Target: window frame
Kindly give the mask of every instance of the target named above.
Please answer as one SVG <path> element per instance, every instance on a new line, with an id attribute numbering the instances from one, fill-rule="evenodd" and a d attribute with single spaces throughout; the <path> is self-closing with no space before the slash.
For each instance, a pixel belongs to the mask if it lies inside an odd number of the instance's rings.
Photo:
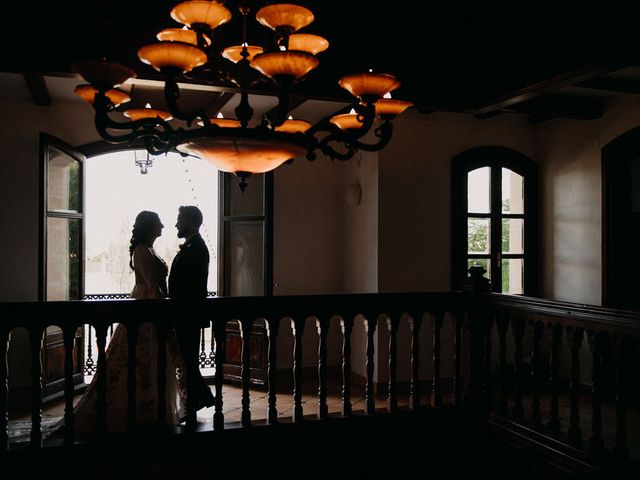
<path id="1" fill-rule="evenodd" d="M 537 165 L 534 161 L 519 152 L 506 147 L 494 146 L 476 147 L 453 158 L 452 167 L 452 264 L 451 276 L 453 290 L 460 290 L 468 275 L 468 260 L 475 258 L 489 258 L 492 279 L 502 278 L 501 260 L 513 258 L 524 258 L 523 295 L 536 296 L 538 289 L 538 241 L 537 237 L 538 225 L 537 197 L 538 193 Z M 468 191 L 467 176 L 469 172 L 484 167 L 490 167 L 490 213 L 468 213 Z M 522 214 L 502 213 L 502 168 L 508 169 L 523 177 L 524 207 Z M 490 249 L 488 254 L 468 254 L 468 218 L 488 218 L 490 223 Z M 522 218 L 524 222 L 523 241 L 523 254 L 502 254 L 502 219 Z M 492 281 L 491 292 L 501 293 L 502 281 Z"/>
<path id="2" fill-rule="evenodd" d="M 39 194 L 39 225 L 40 229 L 39 238 L 39 252 L 38 297 L 39 301 L 47 301 L 47 283 L 48 279 L 47 272 L 48 218 L 60 218 L 68 220 L 79 220 L 79 234 L 80 238 L 79 255 L 82 261 L 78 262 L 78 271 L 79 299 L 84 298 L 85 285 L 84 270 L 84 253 L 85 249 L 84 214 L 85 209 L 84 200 L 84 186 L 85 182 L 84 173 L 84 162 L 86 158 L 82 151 L 73 147 L 62 140 L 46 133 L 40 132 L 39 137 L 39 154 L 40 164 L 39 173 L 40 177 Z M 50 159 L 49 152 L 50 147 L 57 149 L 73 158 L 78 162 L 80 171 L 79 173 L 80 183 L 78 190 L 80 208 L 78 212 L 49 211 L 48 206 L 48 185 L 49 163 Z"/>
<path id="3" fill-rule="evenodd" d="M 46 266 L 46 251 L 47 247 L 46 222 L 49 216 L 47 210 L 47 167 L 48 157 L 45 149 L 50 145 L 81 161 L 81 184 L 79 188 L 82 211 L 78 213 L 55 214 L 56 217 L 80 218 L 81 222 L 80 232 L 81 238 L 80 252 L 82 260 L 80 264 L 80 297 L 84 298 L 85 287 L 84 268 L 85 237 L 84 224 L 84 196 L 85 176 L 84 161 L 92 157 L 117 152 L 144 149 L 143 144 L 123 145 L 116 145 L 101 141 L 89 143 L 75 148 L 55 137 L 41 133 L 40 138 L 40 158 L 44 159 L 40 169 L 40 221 L 41 231 L 39 237 L 40 248 L 39 275 L 39 299 L 45 302 L 47 281 Z M 224 258 L 226 235 L 226 227 L 231 221 L 258 220 L 263 222 L 264 245 L 262 254 L 263 260 L 263 272 L 264 295 L 272 295 L 273 285 L 273 172 L 264 174 L 263 215 L 254 217 L 225 217 L 227 203 L 223 188 L 228 183 L 227 188 L 238 188 L 236 176 L 219 171 L 218 176 L 219 193 L 218 216 L 218 281 L 216 296 L 227 295 L 224 278 L 229 268 Z M 250 179 L 248 188 L 251 188 L 251 181 L 257 182 L 260 176 L 256 175 Z M 126 294 L 130 292 L 114 292 Z"/>

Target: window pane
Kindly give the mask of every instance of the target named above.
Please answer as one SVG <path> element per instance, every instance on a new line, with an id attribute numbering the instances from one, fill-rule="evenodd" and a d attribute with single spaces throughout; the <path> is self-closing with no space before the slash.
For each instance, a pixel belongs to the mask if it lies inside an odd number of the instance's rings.
<path id="1" fill-rule="evenodd" d="M 523 243 L 524 223 L 524 219 L 502 219 L 502 253 L 509 253 L 520 254 L 524 252 Z"/>
<path id="2" fill-rule="evenodd" d="M 490 213 L 490 167 L 482 167 L 469 172 L 467 178 L 468 212 L 473 213 Z"/>
<path id="3" fill-rule="evenodd" d="M 502 213 L 524 213 L 524 201 L 523 178 L 522 176 L 506 168 L 502 168 Z"/>
<path id="4" fill-rule="evenodd" d="M 523 282 L 524 284 L 523 275 L 524 271 L 523 267 L 524 259 L 504 259 L 502 262 L 502 293 L 519 294 L 523 294 Z"/>
<path id="5" fill-rule="evenodd" d="M 490 223 L 489 219 L 468 218 L 468 253 L 490 253 Z"/>
<path id="6" fill-rule="evenodd" d="M 61 151 L 49 146 L 49 157 L 47 183 L 47 209 L 50 211 L 72 211 L 79 212 L 81 208 L 80 201 L 80 167 L 79 162 L 72 157 Z"/>
<path id="7" fill-rule="evenodd" d="M 479 265 L 483 266 L 486 271 L 487 272 L 483 275 L 489 279 L 491 279 L 490 270 L 490 264 L 489 259 L 477 259 L 473 258 L 475 259 L 468 259 L 467 266 L 467 272 L 470 267 L 474 265 Z"/>
<path id="8" fill-rule="evenodd" d="M 264 245 L 263 234 L 263 221 L 252 221 L 250 222 L 229 222 L 227 233 L 227 253 L 228 291 L 230 296 L 264 295 L 263 254 Z"/>
<path id="9" fill-rule="evenodd" d="M 226 207 L 226 215 L 236 216 L 247 215 L 264 215 L 263 198 L 264 174 L 251 175 L 247 181 L 248 185 L 243 192 L 239 189 L 237 177 L 231 174 L 224 174 L 231 176 L 226 183 L 228 187 Z"/>
<path id="10" fill-rule="evenodd" d="M 75 300 L 80 298 L 80 268 L 81 264 L 80 251 L 81 238 L 80 234 L 81 220 L 77 219 L 53 218 L 47 218 L 47 301 L 62 300 Z"/>

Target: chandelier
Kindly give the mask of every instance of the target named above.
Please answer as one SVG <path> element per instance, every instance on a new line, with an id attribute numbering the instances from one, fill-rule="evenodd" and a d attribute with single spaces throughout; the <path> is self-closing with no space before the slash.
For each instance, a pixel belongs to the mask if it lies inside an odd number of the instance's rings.
<path id="1" fill-rule="evenodd" d="M 298 32 L 314 20 L 314 14 L 306 8 L 291 4 L 270 4 L 259 9 L 254 15 L 258 23 L 273 31 L 269 45 L 250 45 L 247 40 L 247 22 L 251 13 L 248 1 L 240 2 L 239 11 L 242 16 L 242 41 L 235 45 L 221 46 L 214 39 L 214 30 L 229 21 L 232 15 L 222 1 L 191 0 L 176 4 L 170 16 L 184 27 L 164 29 L 157 34 L 157 42 L 138 49 L 139 59 L 164 75 L 164 94 L 168 112 L 151 108 L 123 108 L 131 97 L 117 87 L 136 75 L 134 71 L 122 65 L 104 60 L 76 63 L 71 67 L 90 84 L 77 86 L 75 92 L 94 106 L 96 128 L 102 139 L 115 144 L 142 144 L 152 156 L 173 150 L 205 159 L 219 170 L 236 174 L 242 191 L 250 174 L 271 171 L 290 159 L 301 156 L 314 161 L 317 150 L 332 159 L 349 160 L 358 150 L 378 151 L 388 143 L 392 134 L 392 119 L 411 106 L 412 102 L 390 98 L 390 92 L 401 85 L 391 74 L 368 72 L 345 75 L 337 83 L 354 97 L 350 105 L 313 125 L 302 119 L 293 119 L 289 114 L 289 95 L 293 85 L 304 80 L 319 64 L 317 55 L 328 48 L 329 42 L 321 36 Z M 220 81 L 233 83 L 239 90 L 240 101 L 234 112 L 237 118 L 212 118 L 203 111 L 183 112 L 179 104 L 180 92 L 178 80 L 183 78 L 204 82 Z M 254 112 L 249 102 L 249 89 L 268 82 L 277 89 L 278 105 L 263 116 L 257 125 L 250 126 Z M 171 119 L 183 120 L 187 127 L 173 128 Z M 129 119 L 115 119 L 115 112 L 122 112 Z"/>

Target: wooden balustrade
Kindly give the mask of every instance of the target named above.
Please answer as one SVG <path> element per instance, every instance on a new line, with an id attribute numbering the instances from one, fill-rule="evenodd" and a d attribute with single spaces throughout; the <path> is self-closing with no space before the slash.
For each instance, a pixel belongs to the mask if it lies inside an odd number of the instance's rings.
<path id="1" fill-rule="evenodd" d="M 632 371 L 637 371 L 640 366 L 638 343 L 640 336 L 640 313 L 523 297 L 492 294 L 485 296 L 486 318 L 495 318 L 497 323 L 496 332 L 500 340 L 498 348 L 498 405 L 491 415 L 537 431 L 549 440 L 548 445 L 565 445 L 586 451 L 583 461 L 604 461 L 613 454 L 618 458 L 627 458 L 630 452 L 628 440 L 628 409 L 632 406 L 636 423 L 632 426 L 637 446 L 640 427 L 636 421 L 640 412 L 640 388 L 630 380 Z M 507 359 L 512 354 L 515 370 L 509 379 Z M 605 428 L 605 418 L 615 418 L 615 425 L 610 424 Z M 506 347 L 509 334 L 514 347 L 513 352 Z M 529 410 L 525 409 L 523 399 L 530 397 Z M 510 415 L 504 408 L 507 404 L 513 405 Z M 639 453 L 636 447 L 635 460 L 640 460 Z M 606 445 L 615 446 L 607 450 Z"/>
<path id="2" fill-rule="evenodd" d="M 532 429 L 554 441 L 575 448 L 586 448 L 596 460 L 606 454 L 605 445 L 615 445 L 614 452 L 619 459 L 629 457 L 629 411 L 640 408 L 635 376 L 637 370 L 640 314 L 522 297 L 483 293 L 482 287 L 474 292 L 223 298 L 208 299 L 191 305 L 187 319 L 180 304 L 169 299 L 2 304 L 0 313 L 0 452 L 9 450 L 7 347 L 12 329 L 22 327 L 28 330 L 31 348 L 31 447 L 42 446 L 42 368 L 40 362 L 43 333 L 54 319 L 63 332 L 65 357 L 64 442 L 68 447 L 76 441 L 73 412 L 73 367 L 74 332 L 85 323 L 95 328 L 97 392 L 96 432 L 107 435 L 106 397 L 107 333 L 115 322 L 126 327 L 129 353 L 127 364 L 127 431 L 136 432 L 136 362 L 135 347 L 142 321 L 129 319 L 154 319 L 158 344 L 158 422 L 161 427 L 166 420 L 165 390 L 167 357 L 164 349 L 171 321 L 189 322 L 191 318 L 209 318 L 215 347 L 213 430 L 225 429 L 223 406 L 223 370 L 227 322 L 237 321 L 242 342 L 242 370 L 241 425 L 246 428 L 255 424 L 251 410 L 250 350 L 248 344 L 254 321 L 263 320 L 268 341 L 266 424 L 278 424 L 277 399 L 282 395 L 276 366 L 283 319 L 290 321 L 293 346 L 291 376 L 293 381 L 291 421 L 305 421 L 303 396 L 304 368 L 303 341 L 306 323 L 314 321 L 317 338 L 317 419 L 323 420 L 339 414 L 328 409 L 330 326 L 337 325 L 342 356 L 335 366 L 341 369 L 341 417 L 352 418 L 354 401 L 366 416 L 375 414 L 377 390 L 386 386 L 386 409 L 391 415 L 402 409 L 397 400 L 406 394 L 404 405 L 415 411 L 432 407 L 465 408 Z M 361 398 L 353 399 L 354 363 L 364 366 L 364 390 Z M 421 335 L 432 336 L 432 365 L 420 364 Z M 187 402 L 187 421 L 184 431 L 196 431 L 196 415 L 194 402 Z M 615 429 L 605 428 L 604 411 L 614 413 Z M 378 349 L 383 338 L 387 338 L 388 358 L 380 359 Z M 399 378 L 399 361 L 410 367 L 405 378 Z M 353 342 L 358 341 L 362 357 L 354 358 Z M 354 325 L 363 326 L 364 334 L 354 338 Z M 431 401 L 420 402 L 424 395 L 431 395 Z M 422 329 L 423 317 L 432 319 Z M 188 379 L 188 393 L 195 388 Z M 605 438 L 613 430 L 613 439 Z"/>

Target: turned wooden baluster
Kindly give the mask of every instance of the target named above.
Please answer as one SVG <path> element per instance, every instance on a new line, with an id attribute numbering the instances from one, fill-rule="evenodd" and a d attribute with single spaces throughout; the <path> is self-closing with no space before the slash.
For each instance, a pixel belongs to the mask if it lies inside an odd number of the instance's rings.
<path id="1" fill-rule="evenodd" d="M 250 396 L 250 342 L 253 320 L 239 320 L 241 341 L 242 341 L 241 360 L 241 380 L 242 384 L 241 415 L 241 423 L 243 427 L 251 427 Z"/>
<path id="2" fill-rule="evenodd" d="M 571 404 L 570 419 L 570 425 L 568 431 L 568 438 L 573 445 L 580 447 L 582 443 L 582 437 L 581 430 L 579 425 L 580 421 L 579 398 L 580 394 L 580 373 L 579 352 L 582 345 L 584 330 L 581 328 L 566 327 L 567 335 L 570 343 L 571 355 L 570 390 L 570 400 Z"/>
<path id="3" fill-rule="evenodd" d="M 107 427 L 107 415 L 106 392 L 107 385 L 106 376 L 107 361 L 106 356 L 106 344 L 107 326 L 102 322 L 95 327 L 96 335 L 96 344 L 98 349 L 98 353 L 96 373 L 97 399 L 97 432 L 102 436 L 106 435 Z"/>
<path id="4" fill-rule="evenodd" d="M 506 334 L 508 326 L 508 320 L 505 314 L 499 314 L 496 320 L 496 324 L 499 338 L 498 357 L 499 380 L 497 385 L 498 399 L 498 413 L 503 416 L 508 415 L 508 405 L 506 392 L 507 376 L 507 364 L 506 357 L 507 353 L 506 338 Z"/>
<path id="5" fill-rule="evenodd" d="M 343 335 L 342 358 L 342 374 L 343 378 L 342 391 L 342 415 L 346 417 L 351 416 L 352 411 L 351 396 L 351 379 L 352 375 L 351 362 L 351 336 L 353 329 L 354 318 L 340 319 L 341 330 Z"/>
<path id="6" fill-rule="evenodd" d="M 540 392 L 542 384 L 542 368 L 541 361 L 540 346 L 544 331 L 544 323 L 540 321 L 534 322 L 534 328 L 532 344 L 531 376 L 532 380 L 532 397 L 531 401 L 532 415 L 532 423 L 536 429 L 540 429 L 542 425 L 542 418 L 540 408 Z"/>
<path id="7" fill-rule="evenodd" d="M 433 329 L 433 369 L 432 390 L 431 403 L 433 407 L 440 407 L 442 403 L 441 376 L 441 331 L 443 320 L 443 312 L 436 312 L 433 317 L 432 321 Z"/>
<path id="8" fill-rule="evenodd" d="M 64 398 L 65 402 L 64 417 L 64 444 L 67 446 L 72 445 L 74 441 L 74 422 L 73 407 L 74 385 L 73 374 L 74 376 L 74 344 L 76 327 L 67 327 L 63 332 L 63 338 L 65 354 L 64 361 Z"/>
<path id="9" fill-rule="evenodd" d="M 494 406 L 494 403 L 491 392 L 492 382 L 492 342 L 491 338 L 493 325 L 493 318 L 487 318 L 485 327 L 484 348 L 484 353 L 485 357 L 483 362 L 484 366 L 484 405 L 488 410 L 492 410 Z"/>
<path id="10" fill-rule="evenodd" d="M 619 348 L 617 367 L 616 390 L 616 444 L 614 448 L 614 453 L 618 458 L 626 460 L 628 457 L 626 415 L 628 404 L 628 392 L 632 381 L 633 373 L 632 356 L 635 345 L 635 341 L 630 337 L 625 336 L 621 340 Z"/>
<path id="11" fill-rule="evenodd" d="M 269 343 L 268 350 L 268 365 L 267 369 L 268 385 L 267 423 L 272 424 L 276 424 L 278 420 L 276 404 L 277 400 L 277 369 L 276 365 L 277 357 L 277 337 L 280 323 L 280 319 L 270 319 L 266 321 L 266 331 Z"/>
<path id="12" fill-rule="evenodd" d="M 158 321 L 155 325 L 156 330 L 157 350 L 158 354 L 157 363 L 157 422 L 160 427 L 167 427 L 167 421 L 166 389 L 167 381 L 167 350 L 168 324 L 163 321 Z M 172 372 L 173 376 L 176 373 Z"/>
<path id="13" fill-rule="evenodd" d="M 514 336 L 516 350 L 515 351 L 515 395 L 513 411 L 512 413 L 515 420 L 522 421 L 524 417 L 522 380 L 523 376 L 523 348 L 522 343 L 525 330 L 525 321 L 522 319 L 512 319 L 512 329 Z"/>
<path id="14" fill-rule="evenodd" d="M 44 334 L 43 328 L 38 327 L 29 328 L 31 351 L 31 378 L 32 382 L 31 389 L 32 417 L 32 425 L 30 437 L 30 446 L 38 448 L 42 446 L 42 430 L 41 426 L 42 420 L 42 395 L 43 385 L 41 356 Z"/>
<path id="15" fill-rule="evenodd" d="M 463 340 L 462 331 L 465 319 L 465 312 L 459 309 L 455 314 L 455 326 L 454 349 L 454 374 L 455 376 L 453 386 L 453 394 L 456 406 L 463 406 L 462 362 L 462 358 Z"/>
<path id="16" fill-rule="evenodd" d="M 293 398 L 294 402 L 293 413 L 293 422 L 299 422 L 303 421 L 302 390 L 302 340 L 305 323 L 305 318 L 292 319 L 291 323 L 292 331 L 294 338 L 293 365 L 293 377 L 294 381 Z"/>
<path id="17" fill-rule="evenodd" d="M 136 421 L 136 370 L 136 348 L 139 330 L 139 326 L 137 323 L 129 322 L 126 325 L 128 354 L 127 355 L 127 431 L 130 433 L 135 432 L 137 424 Z"/>
<path id="18" fill-rule="evenodd" d="M 223 399 L 223 386 L 224 374 L 223 370 L 224 366 L 226 337 L 226 319 L 216 319 L 213 323 L 215 342 L 215 348 L 216 352 L 215 359 L 214 384 L 215 390 L 213 424 L 215 430 L 224 430 Z"/>
<path id="19" fill-rule="evenodd" d="M 555 324 L 552 328 L 552 338 L 550 354 L 550 420 L 548 425 L 551 433 L 556 436 L 560 434 L 559 407 L 559 384 L 560 380 L 559 375 L 559 366 L 560 364 L 559 351 L 563 328 L 562 325 Z"/>
<path id="20" fill-rule="evenodd" d="M 9 446 L 8 427 L 8 354 L 10 334 L 9 330 L 0 326 L 0 455 L 4 452 L 8 451 Z"/>
<path id="21" fill-rule="evenodd" d="M 387 409 L 390 413 L 397 411 L 398 402 L 397 399 L 397 333 L 399 325 L 399 319 L 396 317 L 392 318 L 388 317 L 387 320 L 387 328 L 389 332 L 389 356 L 388 360 L 389 376 L 388 386 Z"/>
<path id="22" fill-rule="evenodd" d="M 592 353 L 592 435 L 590 441 L 590 447 L 592 454 L 598 455 L 602 452 L 604 445 L 604 440 L 602 434 L 602 359 L 604 352 L 606 339 L 606 335 L 602 332 L 598 333 L 591 331 L 589 334 L 589 343 Z"/>
<path id="23" fill-rule="evenodd" d="M 411 332 L 411 350 L 410 357 L 411 373 L 409 399 L 409 408 L 412 410 L 417 410 L 420 406 L 419 377 L 419 357 L 420 351 L 419 334 L 422 322 L 422 315 L 412 315 L 409 319 L 409 324 Z"/>
<path id="24" fill-rule="evenodd" d="M 329 318 L 323 318 L 321 319 L 316 319 L 316 326 L 319 337 L 318 354 L 318 376 L 319 380 L 318 391 L 318 413 L 317 415 L 319 419 L 325 419 L 328 417 L 327 394 L 327 337 L 329 326 Z"/>
<path id="25" fill-rule="evenodd" d="M 375 350 L 374 343 L 374 338 L 377 320 L 366 317 L 364 319 L 364 327 L 367 335 L 366 358 L 366 372 L 365 401 L 364 410 L 365 414 L 371 415 L 375 413 L 375 403 L 373 382 L 374 366 L 374 354 Z"/>

